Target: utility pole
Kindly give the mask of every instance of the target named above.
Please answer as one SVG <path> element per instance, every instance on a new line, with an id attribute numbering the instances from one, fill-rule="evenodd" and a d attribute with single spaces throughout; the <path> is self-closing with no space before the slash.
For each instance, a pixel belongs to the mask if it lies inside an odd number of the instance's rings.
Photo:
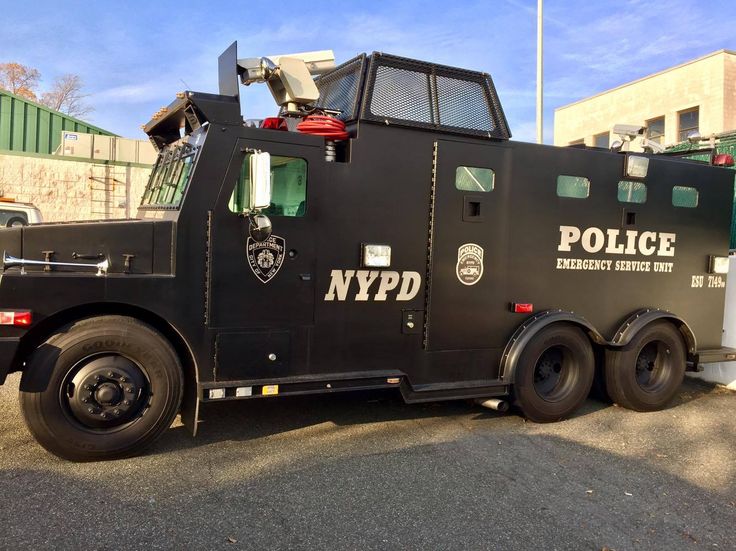
<path id="1" fill-rule="evenodd" d="M 537 143 L 543 143 L 543 0 L 538 0 L 537 21 L 537 67 L 536 90 L 536 115 Z"/>

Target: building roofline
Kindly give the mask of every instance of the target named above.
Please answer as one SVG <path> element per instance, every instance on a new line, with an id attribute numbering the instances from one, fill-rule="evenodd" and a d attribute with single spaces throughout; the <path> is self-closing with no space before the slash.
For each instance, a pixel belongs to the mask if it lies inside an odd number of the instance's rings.
<path id="1" fill-rule="evenodd" d="M 32 105 L 40 109 L 70 120 L 74 122 L 98 131 L 104 135 L 117 136 L 116 134 L 85 121 L 56 110 L 50 108 L 26 97 L 15 94 L 7 90 L 0 88 L 0 95 L 6 95 L 15 99 Z"/>
<path id="2" fill-rule="evenodd" d="M 620 85 L 615 87 L 555 108 L 555 112 L 562 110 L 607 94 L 658 76 L 681 68 L 691 64 L 699 62 L 711 57 L 722 54 L 727 54 L 736 56 L 736 51 L 728 49 L 721 49 L 702 56 L 682 63 L 677 65 L 640 78 Z"/>

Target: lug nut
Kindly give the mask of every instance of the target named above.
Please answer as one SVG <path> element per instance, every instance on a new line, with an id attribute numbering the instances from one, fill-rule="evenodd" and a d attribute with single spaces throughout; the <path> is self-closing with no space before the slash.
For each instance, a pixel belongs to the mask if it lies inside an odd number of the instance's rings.
<path id="1" fill-rule="evenodd" d="M 130 401 L 128 400 L 124 400 L 123 403 L 123 405 L 127 406 L 130 405 Z"/>
<path id="2" fill-rule="evenodd" d="M 113 414 L 117 416 L 121 413 L 119 409 L 115 409 L 114 411 L 113 409 Z"/>
<path id="3" fill-rule="evenodd" d="M 127 382 L 127 378 L 123 376 L 124 377 L 120 377 L 120 381 L 123 383 L 126 383 Z"/>
<path id="4" fill-rule="evenodd" d="M 87 403 L 89 402 L 89 398 L 83 398 L 82 401 L 83 403 Z"/>
<path id="5" fill-rule="evenodd" d="M 84 385 L 84 389 L 90 391 L 93 389 L 93 386 L 89 384 L 85 384 L 87 385 Z"/>
<path id="6" fill-rule="evenodd" d="M 94 409 L 91 407 L 89 407 L 87 411 L 90 413 L 94 413 Z"/>
<path id="7" fill-rule="evenodd" d="M 133 388 L 132 387 L 128 387 L 124 390 L 126 390 L 126 392 L 131 393 L 133 392 Z"/>
<path id="8" fill-rule="evenodd" d="M 94 377 L 96 381 L 98 381 L 102 380 L 102 377 L 99 375 L 95 375 L 95 377 Z"/>
<path id="9" fill-rule="evenodd" d="M 108 373 L 107 371 L 107 376 L 111 378 L 115 377 L 114 376 L 114 373 L 110 371 Z"/>
<path id="10" fill-rule="evenodd" d="M 106 419 L 108 417 L 107 413 L 103 412 L 100 414 L 103 419 Z"/>

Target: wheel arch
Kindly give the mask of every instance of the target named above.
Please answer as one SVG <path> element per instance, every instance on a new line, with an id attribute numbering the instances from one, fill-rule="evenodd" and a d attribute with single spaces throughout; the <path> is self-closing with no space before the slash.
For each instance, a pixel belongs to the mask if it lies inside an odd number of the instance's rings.
<path id="1" fill-rule="evenodd" d="M 526 346 L 536 334 L 544 328 L 555 323 L 569 323 L 583 329 L 594 344 L 603 345 L 608 344 L 606 340 L 591 323 L 581 316 L 569 311 L 561 310 L 547 310 L 534 315 L 526 320 L 519 326 L 506 345 L 501 361 L 499 378 L 508 383 L 513 383 L 515 373 L 521 354 Z"/>
<path id="2" fill-rule="evenodd" d="M 665 310 L 657 309 L 648 308 L 637 311 L 631 314 L 627 320 L 622 323 L 609 344 L 615 348 L 620 348 L 629 344 L 636 334 L 646 326 L 655 321 L 662 320 L 667 320 L 674 324 L 678 329 L 681 334 L 686 345 L 688 358 L 693 358 L 697 352 L 697 340 L 693 331 L 684 319 L 673 313 Z"/>
<path id="3" fill-rule="evenodd" d="M 196 388 L 199 380 L 196 360 L 191 347 L 181 332 L 167 320 L 155 313 L 140 307 L 123 303 L 105 303 L 90 303 L 63 310 L 48 317 L 36 324 L 23 336 L 13 362 L 13 371 L 24 371 L 23 364 L 32 352 L 58 330 L 68 324 L 91 317 L 107 315 L 118 315 L 132 317 L 149 325 L 160 333 L 171 344 L 180 360 L 183 372 L 184 382 L 184 401 L 182 405 L 182 411 L 186 408 L 187 397 L 192 390 L 196 400 Z M 24 372 L 24 377 L 21 383 L 21 390 L 25 386 L 37 388 L 41 384 L 44 388 L 48 381 L 29 380 Z"/>

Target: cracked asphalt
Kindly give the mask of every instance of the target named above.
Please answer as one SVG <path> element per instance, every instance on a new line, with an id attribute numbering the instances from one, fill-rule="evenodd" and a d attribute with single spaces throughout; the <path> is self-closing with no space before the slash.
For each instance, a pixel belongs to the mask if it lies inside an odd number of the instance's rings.
<path id="1" fill-rule="evenodd" d="M 514 414 L 502 415 L 462 401 L 407 406 L 392 392 L 267 399 L 206 406 L 199 436 L 193 439 L 176 423 L 143 457 L 104 463 L 74 464 L 52 457 L 34 442 L 21 420 L 17 398 L 18 375 L 13 375 L 0 390 L 0 549 L 244 549 L 248 548 L 399 549 L 736 549 L 736 392 L 688 380 L 670 409 L 650 414 L 635 413 L 590 399 L 574 419 L 550 425 L 528 424 Z"/>

